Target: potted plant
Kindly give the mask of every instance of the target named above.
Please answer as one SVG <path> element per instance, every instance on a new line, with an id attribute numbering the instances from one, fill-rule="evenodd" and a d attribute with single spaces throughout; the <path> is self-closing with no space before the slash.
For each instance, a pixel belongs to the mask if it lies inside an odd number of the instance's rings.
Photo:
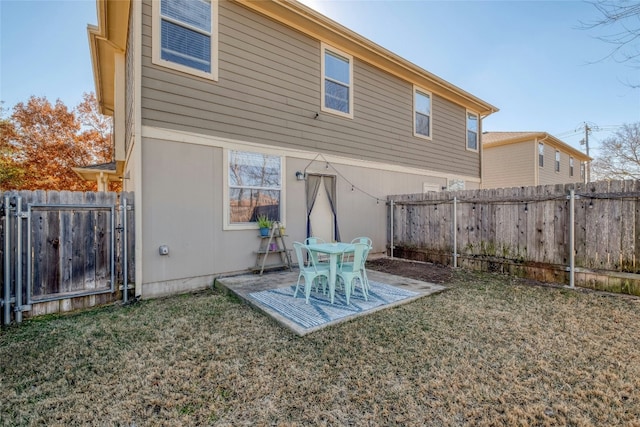
<path id="1" fill-rule="evenodd" d="M 268 236 L 271 228 L 272 226 L 273 221 L 269 219 L 266 215 L 261 215 L 257 217 L 257 223 L 260 230 L 260 235 L 263 236 Z"/>

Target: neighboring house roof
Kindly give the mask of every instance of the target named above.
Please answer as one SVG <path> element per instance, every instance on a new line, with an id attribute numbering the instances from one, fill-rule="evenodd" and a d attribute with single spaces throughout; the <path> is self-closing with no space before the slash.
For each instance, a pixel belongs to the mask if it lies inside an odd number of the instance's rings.
<path id="1" fill-rule="evenodd" d="M 545 132 L 526 131 L 522 132 L 484 132 L 482 135 L 482 145 L 484 149 L 511 144 L 529 141 L 537 141 L 549 144 L 565 152 L 570 154 L 580 161 L 591 161 L 592 158 L 555 137 Z"/>
<path id="2" fill-rule="evenodd" d="M 498 108 L 478 98 L 365 38 L 297 1 L 291 0 L 233 0 L 245 7 L 267 16 L 315 39 L 323 41 L 404 80 L 425 88 L 442 97 L 472 110 L 483 116 L 499 111 Z M 98 27 L 90 25 L 88 29 L 97 97 L 103 113 L 112 114 L 114 106 L 114 80 L 115 60 L 113 52 L 125 52 L 131 0 L 97 0 Z"/>
<path id="3" fill-rule="evenodd" d="M 75 173 L 82 178 L 88 181 L 96 181 L 101 175 L 106 177 L 110 181 L 119 181 L 121 176 L 122 170 L 118 170 L 119 165 L 114 161 L 106 163 L 98 164 L 71 168 Z"/>
<path id="4" fill-rule="evenodd" d="M 81 167 L 78 167 L 78 169 L 94 170 L 99 171 L 115 171 L 116 169 L 116 163 L 117 162 L 113 161 L 112 162 L 97 164 L 90 165 Z"/>

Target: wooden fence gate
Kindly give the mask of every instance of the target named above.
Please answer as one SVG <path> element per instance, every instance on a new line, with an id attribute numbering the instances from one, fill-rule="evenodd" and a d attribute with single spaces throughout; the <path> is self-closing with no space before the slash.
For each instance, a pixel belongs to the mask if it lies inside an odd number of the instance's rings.
<path id="1" fill-rule="evenodd" d="M 30 316 L 72 310 L 112 302 L 121 297 L 126 300 L 130 283 L 135 276 L 133 259 L 134 249 L 133 193 L 24 191 L 4 193 L 0 202 L 2 215 L 0 225 L 0 264 L 2 324 L 7 325 L 13 321 L 21 323 L 24 311 Z"/>

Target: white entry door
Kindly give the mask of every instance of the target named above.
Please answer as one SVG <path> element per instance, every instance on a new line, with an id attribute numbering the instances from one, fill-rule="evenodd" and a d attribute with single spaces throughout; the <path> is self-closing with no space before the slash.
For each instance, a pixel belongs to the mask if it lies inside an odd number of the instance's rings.
<path id="1" fill-rule="evenodd" d="M 334 241 L 334 218 L 329 200 L 325 188 L 324 179 L 332 179 L 327 177 L 322 177 L 322 179 L 310 217 L 311 227 L 312 233 L 314 237 L 319 237 L 328 242 Z"/>

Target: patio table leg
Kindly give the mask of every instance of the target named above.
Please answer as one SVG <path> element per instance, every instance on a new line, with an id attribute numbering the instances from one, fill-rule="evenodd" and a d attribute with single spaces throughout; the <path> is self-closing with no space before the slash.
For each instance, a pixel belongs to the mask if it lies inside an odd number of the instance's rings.
<path id="1" fill-rule="evenodd" d="M 333 252 L 330 256 L 329 286 L 330 300 L 331 304 L 334 304 L 335 291 L 337 271 L 337 260 L 338 254 L 333 254 Z"/>

